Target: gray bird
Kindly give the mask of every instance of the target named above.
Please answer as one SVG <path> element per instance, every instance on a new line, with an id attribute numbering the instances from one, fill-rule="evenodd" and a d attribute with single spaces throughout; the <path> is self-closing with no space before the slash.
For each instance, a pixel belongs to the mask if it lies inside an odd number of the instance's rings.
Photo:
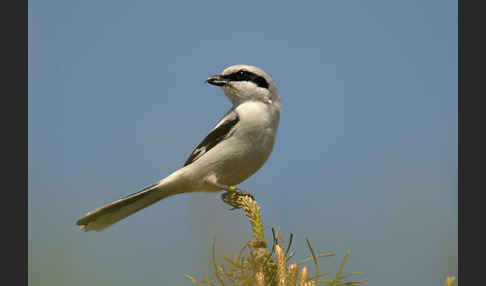
<path id="1" fill-rule="evenodd" d="M 209 133 L 190 155 L 182 167 L 157 183 L 138 192 L 130 195 L 91 211 L 75 223 L 85 231 L 100 231 L 144 208 L 167 197 L 178 194 L 202 191 L 208 192 L 229 191 L 259 170 L 269 157 L 274 145 L 280 118 L 281 102 L 275 83 L 264 71 L 257 67 L 246 65 L 235 65 L 227 68 L 219 75 L 209 77 L 206 82 L 212 85 L 219 86 L 232 103 L 232 107 L 212 129 Z"/>

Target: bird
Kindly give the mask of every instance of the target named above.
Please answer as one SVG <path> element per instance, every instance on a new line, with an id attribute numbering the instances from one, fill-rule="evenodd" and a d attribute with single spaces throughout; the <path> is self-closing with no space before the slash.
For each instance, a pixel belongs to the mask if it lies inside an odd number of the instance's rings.
<path id="1" fill-rule="evenodd" d="M 174 195 L 195 192 L 207 192 L 234 191 L 235 187 L 250 177 L 262 167 L 269 157 L 273 149 L 280 119 L 281 101 L 275 82 L 261 68 L 250 65 L 237 64 L 228 67 L 221 73 L 207 78 L 206 83 L 220 87 L 226 96 L 233 105 L 188 157 L 183 166 L 156 183 L 137 192 L 88 212 L 83 217 L 76 221 L 76 225 L 83 231 L 101 231 L 127 217 L 161 200 Z"/>

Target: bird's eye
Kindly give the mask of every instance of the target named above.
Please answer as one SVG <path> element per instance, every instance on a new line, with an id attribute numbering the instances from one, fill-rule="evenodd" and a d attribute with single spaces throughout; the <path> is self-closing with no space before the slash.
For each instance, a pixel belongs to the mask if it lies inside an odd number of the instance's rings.
<path id="1" fill-rule="evenodd" d="M 247 81 L 255 83 L 258 87 L 267 88 L 268 90 L 269 85 L 267 81 L 261 76 L 259 76 L 249 71 L 245 70 L 239 70 L 229 75 L 225 75 L 222 77 L 231 81 Z"/>

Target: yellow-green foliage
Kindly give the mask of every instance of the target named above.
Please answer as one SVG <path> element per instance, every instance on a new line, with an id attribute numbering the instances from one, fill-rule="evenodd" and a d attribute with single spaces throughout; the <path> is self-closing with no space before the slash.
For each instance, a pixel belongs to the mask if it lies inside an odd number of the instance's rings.
<path id="1" fill-rule="evenodd" d="M 260 208 L 252 196 L 236 189 L 222 195 L 223 200 L 235 208 L 243 209 L 251 224 L 253 239 L 231 258 L 225 256 L 224 263 L 218 264 L 215 260 L 215 241 L 213 241 L 212 252 L 212 262 L 214 273 L 211 277 L 207 273 L 203 280 L 198 280 L 188 275 L 184 276 L 196 285 L 219 286 L 262 286 L 266 285 L 273 286 L 309 286 L 326 285 L 330 286 L 351 285 L 358 285 L 366 281 L 366 279 L 355 281 L 346 280 L 352 276 L 362 274 L 357 272 L 343 273 L 344 266 L 350 254 L 349 250 L 341 262 L 335 274 L 330 279 L 323 279 L 331 274 L 319 271 L 319 258 L 334 256 L 334 254 L 316 254 L 311 245 L 310 240 L 306 239 L 311 256 L 298 263 L 287 264 L 296 252 L 290 252 L 293 236 L 291 234 L 287 248 L 279 230 L 272 229 L 273 235 L 272 249 L 268 250 L 264 234 Z M 305 263 L 314 262 L 315 275 L 310 277 L 309 270 Z"/>

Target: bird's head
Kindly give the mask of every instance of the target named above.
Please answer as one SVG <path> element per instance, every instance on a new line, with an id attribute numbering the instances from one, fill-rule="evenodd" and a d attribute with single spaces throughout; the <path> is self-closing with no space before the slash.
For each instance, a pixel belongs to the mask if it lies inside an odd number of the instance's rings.
<path id="1" fill-rule="evenodd" d="M 248 65 L 234 65 L 227 68 L 219 75 L 209 77 L 206 81 L 207 83 L 221 87 L 226 95 L 234 105 L 241 103 L 248 100 L 256 100 L 271 104 L 280 107 L 280 98 L 274 81 L 261 69 L 257 67 Z"/>

